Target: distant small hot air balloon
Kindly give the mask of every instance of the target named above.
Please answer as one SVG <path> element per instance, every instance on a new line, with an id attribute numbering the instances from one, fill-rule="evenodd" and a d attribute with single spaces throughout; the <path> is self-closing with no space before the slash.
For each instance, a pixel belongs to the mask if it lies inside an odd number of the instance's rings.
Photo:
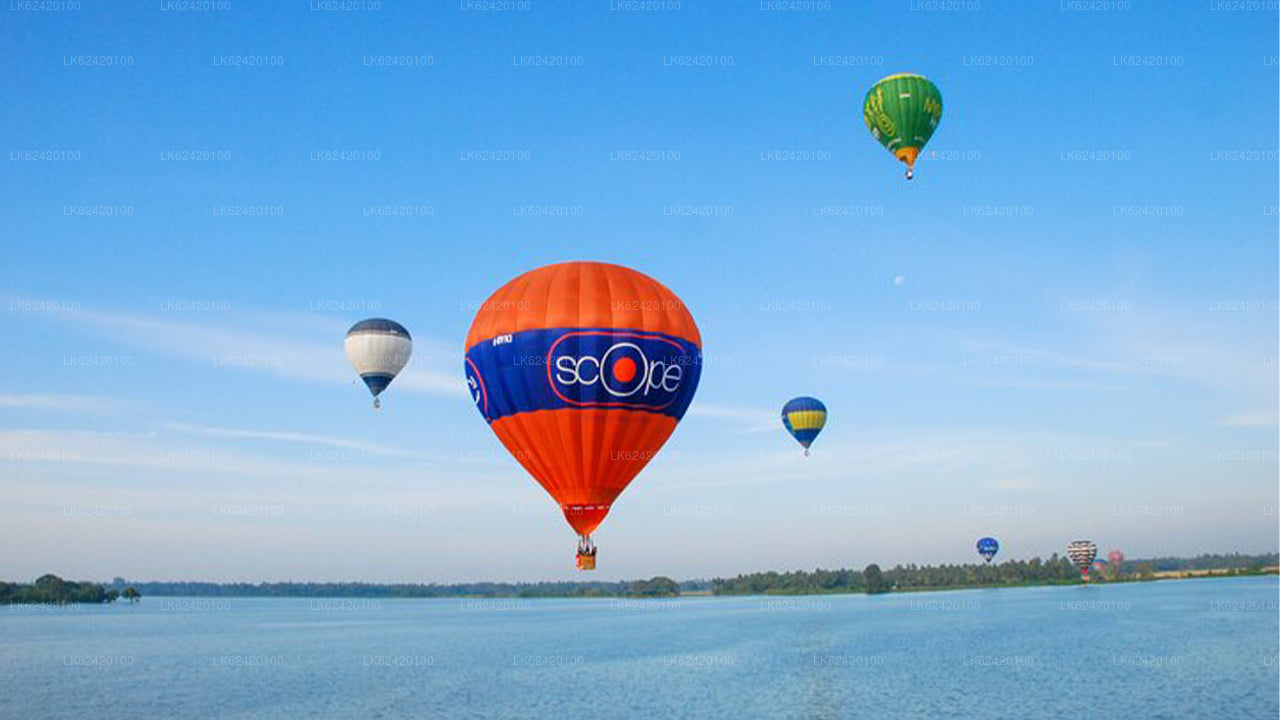
<path id="1" fill-rule="evenodd" d="M 409 333 L 400 323 L 384 318 L 370 318 L 356 323 L 349 329 L 344 342 L 345 354 L 374 397 L 374 408 L 380 408 L 379 396 L 408 362 L 412 351 L 412 341 Z"/>
<path id="2" fill-rule="evenodd" d="M 977 550 L 980 556 L 982 556 L 987 563 L 990 563 L 999 550 L 999 544 L 997 540 L 991 537 L 983 537 L 977 541 Z"/>
<path id="3" fill-rule="evenodd" d="M 784 405 L 781 415 L 782 422 L 785 428 L 804 448 L 805 455 L 809 456 L 809 448 L 825 425 L 827 414 L 826 406 L 820 401 L 815 398 L 802 396 L 792 399 Z"/>
<path id="4" fill-rule="evenodd" d="M 1087 540 L 1078 540 L 1070 543 L 1067 550 L 1067 555 L 1070 560 L 1080 571 L 1083 579 L 1088 580 L 1089 576 L 1089 569 L 1096 556 L 1097 550 L 1094 542 Z"/>
<path id="5" fill-rule="evenodd" d="M 1124 553 L 1118 549 L 1114 549 L 1108 553 L 1107 560 L 1109 566 L 1111 566 L 1111 576 L 1119 576 L 1123 574 L 1123 565 L 1125 558 Z"/>
<path id="6" fill-rule="evenodd" d="M 914 164 L 920 152 L 935 132 L 942 114 L 942 99 L 938 88 L 926 78 L 918 74 L 903 73 L 888 76 L 877 82 L 868 92 L 864 101 L 864 119 L 868 128 L 876 139 L 899 160 L 907 164 L 906 178 L 912 180 Z"/>
<path id="7" fill-rule="evenodd" d="M 594 569 L 597 550 L 590 536 L 605 518 L 618 496 L 664 445 L 689 406 L 698 384 L 701 368 L 701 336 L 692 316 L 679 297 L 652 278 L 622 266 L 591 262 L 571 262 L 535 269 L 512 280 L 492 294 L 476 315 L 465 343 L 465 372 L 475 405 L 500 441 L 557 502 L 579 537 L 577 563 L 582 570 Z"/>

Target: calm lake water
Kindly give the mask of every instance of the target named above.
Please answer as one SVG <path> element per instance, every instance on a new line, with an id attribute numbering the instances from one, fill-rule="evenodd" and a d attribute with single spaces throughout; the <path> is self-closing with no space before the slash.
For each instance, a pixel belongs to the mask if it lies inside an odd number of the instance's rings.
<path id="1" fill-rule="evenodd" d="M 893 595 L 780 598 L 698 598 L 673 601 L 555 600 L 518 601 L 145 598 L 141 604 L 68 609 L 0 608 L 0 718 L 56 718 L 731 718 L 1255 718 L 1274 720 L 1279 715 L 1280 585 L 1271 577 Z"/>

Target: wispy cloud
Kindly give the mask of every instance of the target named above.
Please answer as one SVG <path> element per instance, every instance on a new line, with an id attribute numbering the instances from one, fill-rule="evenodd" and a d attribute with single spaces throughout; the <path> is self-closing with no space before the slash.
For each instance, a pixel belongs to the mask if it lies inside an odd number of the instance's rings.
<path id="1" fill-rule="evenodd" d="M 483 493 L 476 488 L 496 486 L 486 481 L 517 473 L 516 468 L 498 469 L 481 467 L 424 473 L 420 462 L 388 463 L 377 456 L 381 453 L 404 458 L 408 454 L 356 444 L 341 446 L 341 440 L 290 432 L 259 433 L 218 428 L 187 427 L 191 432 L 106 432 L 86 430 L 0 430 L 0 459 L 45 482 L 47 490 L 56 485 L 92 486 L 155 493 L 165 497 L 204 489 L 255 494 L 288 491 L 316 497 L 338 494 L 416 492 L 438 499 L 447 497 L 463 501 Z M 256 434 L 264 440 L 334 447 L 343 452 L 323 450 L 305 454 L 274 455 L 255 451 L 234 440 L 248 440 Z M 182 439 L 182 434 L 208 438 L 207 444 Z M 352 478 L 378 478 L 376 483 L 352 483 Z"/>
<path id="2" fill-rule="evenodd" d="M 1082 373 L 1099 377 L 1122 378 L 1126 389 L 1137 389 L 1132 383 L 1143 378 L 1152 381 L 1174 381 L 1203 386 L 1255 390 L 1260 387 L 1274 387 L 1276 380 L 1274 369 L 1263 366 L 1261 351 L 1230 345 L 1226 341 L 1203 337 L 1197 339 L 1189 330 L 1182 335 L 1163 335 L 1147 328 L 1145 335 L 1098 338 L 1096 344 L 1082 351 L 1066 351 L 1017 343 L 984 340 L 967 343 L 973 351 L 1026 359 L 1020 367 L 1033 376 L 1055 371 Z"/>
<path id="3" fill-rule="evenodd" d="M 687 415 L 694 417 L 733 421 L 747 426 L 738 430 L 738 434 L 763 432 L 776 429 L 781 426 L 778 416 L 773 413 L 757 409 L 702 404 L 696 402 L 689 408 Z"/>
<path id="4" fill-rule="evenodd" d="M 248 440 L 302 444 L 353 450 L 374 454 L 402 457 L 421 457 L 416 455 L 380 445 L 332 437 L 299 432 L 285 431 L 254 430 L 191 425 L 179 423 L 169 423 L 166 427 L 183 433 L 207 437 L 240 440 Z"/>
<path id="5" fill-rule="evenodd" d="M 331 342 L 322 342 L 311 336 L 292 334 L 272 316 L 262 323 L 269 331 L 206 323 L 183 322 L 146 316 L 71 309 L 51 313 L 75 326 L 141 350 L 214 368 L 263 373 L 292 380 L 340 384 L 350 383 L 352 372 L 342 352 L 340 335 Z M 416 354 L 394 385 L 397 390 L 464 398 L 467 390 L 459 374 L 433 369 L 435 358 L 429 349 L 444 347 L 445 343 L 424 338 L 414 343 L 429 351 Z"/>
<path id="6" fill-rule="evenodd" d="M 986 489 L 1001 491 L 1010 491 L 1038 489 L 1041 485 L 1038 478 L 1031 476 L 1011 476 L 995 478 L 981 482 Z"/>
<path id="7" fill-rule="evenodd" d="M 1229 427 L 1262 427 L 1275 426 L 1280 423 L 1280 417 L 1275 409 L 1268 409 L 1241 413 L 1223 418 L 1217 421 L 1217 425 Z"/>
<path id="8" fill-rule="evenodd" d="M 89 412 L 109 412 L 136 406 L 136 402 L 119 398 L 103 396 L 66 394 L 0 394 L 0 407 L 25 409 L 78 411 Z"/>

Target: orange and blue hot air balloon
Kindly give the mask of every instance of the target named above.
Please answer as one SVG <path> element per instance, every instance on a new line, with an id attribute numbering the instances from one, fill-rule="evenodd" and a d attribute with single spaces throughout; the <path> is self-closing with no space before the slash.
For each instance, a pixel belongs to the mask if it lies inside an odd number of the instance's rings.
<path id="1" fill-rule="evenodd" d="M 805 449 L 805 455 L 809 455 L 809 447 L 824 427 L 827 415 L 826 406 L 820 401 L 815 398 L 802 396 L 792 399 L 784 405 L 781 416 L 784 427 Z"/>
<path id="2" fill-rule="evenodd" d="M 620 494 L 664 445 L 689 406 L 698 384 L 701 368 L 701 337 L 690 313 L 676 295 L 652 278 L 622 266 L 592 262 L 570 262 L 536 269 L 511 280 L 488 299 L 476 315 L 466 340 L 465 373 L 475 404 L 500 441 L 559 504 L 568 522 L 579 535 L 578 567 L 594 569 L 596 549 L 590 538 Z"/>

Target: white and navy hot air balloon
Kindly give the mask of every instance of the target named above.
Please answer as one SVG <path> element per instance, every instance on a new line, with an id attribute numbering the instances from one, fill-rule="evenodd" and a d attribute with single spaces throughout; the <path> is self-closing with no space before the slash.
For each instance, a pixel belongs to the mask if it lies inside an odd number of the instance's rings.
<path id="1" fill-rule="evenodd" d="M 1088 581 L 1090 568 L 1096 556 L 1097 550 L 1095 543 L 1089 540 L 1079 540 L 1071 542 L 1068 546 L 1067 553 L 1069 559 L 1080 571 L 1083 580 Z"/>
<path id="2" fill-rule="evenodd" d="M 350 328 L 344 342 L 345 354 L 374 397 L 374 409 L 380 408 L 379 396 L 408 362 L 412 349 L 411 335 L 400 323 L 384 318 L 370 318 L 357 323 Z"/>

